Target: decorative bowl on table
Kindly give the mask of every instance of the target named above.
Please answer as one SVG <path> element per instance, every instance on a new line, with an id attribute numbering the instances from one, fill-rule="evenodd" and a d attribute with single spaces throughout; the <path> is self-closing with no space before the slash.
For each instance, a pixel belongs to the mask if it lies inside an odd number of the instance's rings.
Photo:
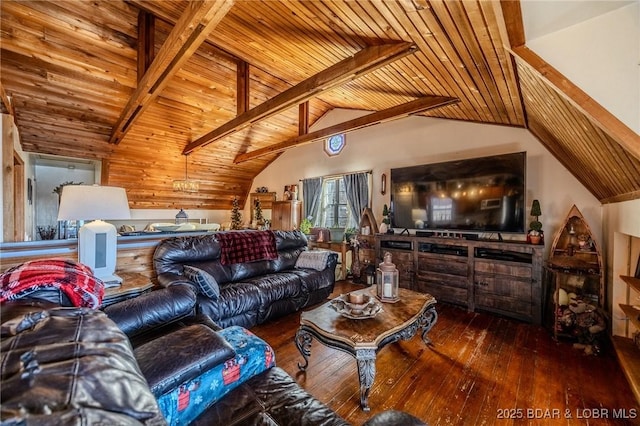
<path id="1" fill-rule="evenodd" d="M 164 232 L 175 232 L 180 226 L 179 224 L 163 223 L 154 223 L 149 226 L 153 230 Z"/>
<path id="2" fill-rule="evenodd" d="M 367 294 L 359 293 L 349 293 L 347 294 L 343 294 L 331 301 L 329 305 L 341 315 L 350 319 L 361 319 L 372 318 L 382 311 L 382 305 L 374 298 Z"/>

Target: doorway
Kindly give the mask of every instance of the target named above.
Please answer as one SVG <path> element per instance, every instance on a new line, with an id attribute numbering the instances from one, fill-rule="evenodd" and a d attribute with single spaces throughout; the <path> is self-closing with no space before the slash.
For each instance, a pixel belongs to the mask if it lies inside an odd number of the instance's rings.
<path id="1" fill-rule="evenodd" d="M 99 161 L 37 154 L 33 156 L 33 161 L 35 172 L 34 203 L 35 211 L 35 219 L 36 239 L 41 239 L 40 230 L 53 232 L 42 232 L 50 239 L 65 239 L 73 236 L 66 223 L 59 223 L 57 219 L 59 200 L 62 189 L 65 185 L 77 184 L 90 185 L 100 181 L 101 162 Z"/>
<path id="2" fill-rule="evenodd" d="M 13 241 L 23 241 L 25 237 L 25 167 L 24 162 L 20 157 L 17 152 L 14 151 L 13 158 L 13 208 Z"/>

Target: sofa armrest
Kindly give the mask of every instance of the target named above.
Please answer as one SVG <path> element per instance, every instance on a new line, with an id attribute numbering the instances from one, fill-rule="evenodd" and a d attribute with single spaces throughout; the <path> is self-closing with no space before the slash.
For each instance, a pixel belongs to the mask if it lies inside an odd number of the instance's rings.
<path id="1" fill-rule="evenodd" d="M 193 283 L 184 276 L 176 273 L 170 272 L 165 272 L 157 275 L 157 280 L 161 287 L 169 287 L 174 285 L 187 284 L 192 285 Z"/>
<path id="2" fill-rule="evenodd" d="M 192 285 L 173 285 L 169 287 L 158 289 L 124 301 L 105 307 L 104 311 L 118 326 L 122 330 L 130 337 L 138 335 L 194 315 L 195 311 L 196 293 Z"/>

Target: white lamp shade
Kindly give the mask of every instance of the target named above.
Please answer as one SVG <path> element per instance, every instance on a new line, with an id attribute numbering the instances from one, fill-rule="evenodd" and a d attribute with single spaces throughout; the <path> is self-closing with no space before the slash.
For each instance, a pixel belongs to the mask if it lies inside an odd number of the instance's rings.
<path id="1" fill-rule="evenodd" d="M 94 220 L 98 219 L 105 220 L 127 219 L 131 218 L 126 192 L 124 188 L 107 186 L 91 185 L 64 185 L 62 192 L 58 215 L 58 220 Z"/>

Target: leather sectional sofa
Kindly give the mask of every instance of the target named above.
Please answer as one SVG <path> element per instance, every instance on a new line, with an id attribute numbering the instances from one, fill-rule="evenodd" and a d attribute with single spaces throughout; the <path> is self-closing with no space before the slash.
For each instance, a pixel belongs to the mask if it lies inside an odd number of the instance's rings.
<path id="1" fill-rule="evenodd" d="M 160 285 L 167 287 L 188 283 L 198 290 L 197 311 L 208 316 L 221 327 L 237 325 L 249 328 L 274 318 L 297 311 L 302 308 L 325 300 L 332 291 L 335 283 L 335 270 L 337 263 L 337 253 L 325 252 L 325 256 L 315 268 L 298 268 L 299 258 L 307 249 L 307 239 L 300 231 L 227 231 L 201 236 L 191 236 L 171 238 L 161 241 L 157 247 L 154 256 L 154 266 Z M 262 242 L 256 237 L 264 236 L 266 232 L 273 234 L 276 253 L 270 258 L 231 263 L 224 261 L 225 248 L 222 242 L 226 236 L 246 237 L 246 241 L 234 242 L 235 247 L 254 247 Z M 315 253 L 306 251 L 303 256 Z"/>
<path id="2" fill-rule="evenodd" d="M 188 285 L 157 290 L 107 307 L 103 311 L 82 307 L 63 307 L 51 302 L 52 291 L 33 292 L 23 299 L 2 303 L 0 374 L 2 380 L 1 417 L 3 425 L 60 425 L 64 424 L 173 425 L 349 425 L 346 421 L 303 389 L 285 372 L 276 366 L 273 352 L 268 344 L 242 327 L 234 326 L 221 329 L 207 317 L 195 315 L 196 294 Z M 401 412 L 387 411 L 370 418 L 367 425 L 423 425 L 418 419 Z"/>
<path id="3" fill-rule="evenodd" d="M 261 424 L 284 425 L 348 425 L 346 421 L 303 389 L 285 372 L 276 366 L 275 354 L 269 345 L 246 329 L 253 325 L 324 300 L 333 290 L 336 255 L 332 254 L 316 263 L 314 268 L 295 267 L 307 241 L 300 232 L 274 232 L 277 253 L 272 259 L 222 265 L 219 242 L 215 235 L 170 239 L 157 248 L 155 259 L 159 279 L 166 287 L 97 310 L 93 308 L 72 306 L 67 295 L 56 286 L 43 285 L 37 292 L 30 289 L 17 299 L 2 303 L 1 349 L 0 360 L 2 385 L 1 416 L 3 425 L 117 424 L 122 425 L 215 425 L 248 425 Z M 207 271 L 216 281 L 218 292 L 216 300 L 203 294 L 198 284 L 183 276 L 185 266 Z M 367 425 L 423 425 L 420 420 L 401 412 L 387 411 L 371 418 Z M 2 275 L 3 288 L 10 274 Z"/>

